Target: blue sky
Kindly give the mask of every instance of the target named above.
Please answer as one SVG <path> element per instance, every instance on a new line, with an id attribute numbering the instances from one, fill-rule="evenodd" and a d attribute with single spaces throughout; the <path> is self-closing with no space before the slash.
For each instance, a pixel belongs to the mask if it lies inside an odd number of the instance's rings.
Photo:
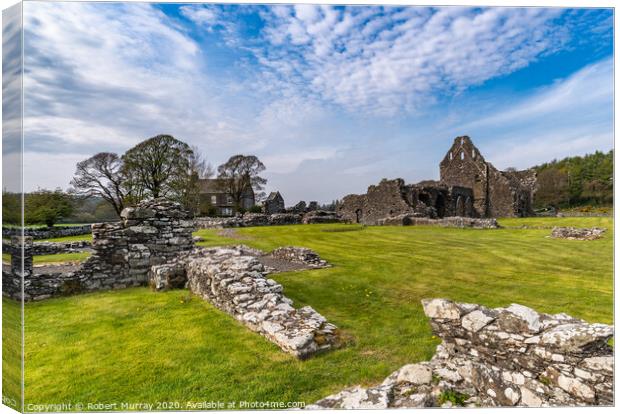
<path id="1" fill-rule="evenodd" d="M 360 191 L 384 178 L 403 177 L 409 182 L 438 178 L 438 164 L 455 136 L 469 134 L 487 159 L 499 168 L 524 168 L 555 158 L 613 148 L 613 15 L 610 9 L 411 7 L 359 7 L 96 3 L 43 3 L 25 2 L 25 189 L 67 187 L 77 162 L 99 151 L 123 152 L 141 140 L 165 132 L 198 147 L 215 167 L 235 153 L 257 154 L 267 166 L 268 191 L 279 189 L 289 205 L 301 199 L 327 201 Z"/>

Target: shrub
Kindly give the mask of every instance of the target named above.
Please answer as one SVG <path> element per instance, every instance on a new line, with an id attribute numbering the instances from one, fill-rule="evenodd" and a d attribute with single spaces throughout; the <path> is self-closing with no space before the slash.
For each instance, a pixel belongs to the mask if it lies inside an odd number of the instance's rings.
<path id="1" fill-rule="evenodd" d="M 469 399 L 468 395 L 449 389 L 451 390 L 446 390 L 441 393 L 438 397 L 438 405 L 442 405 L 447 402 L 451 402 L 453 406 L 465 406 L 465 402 Z"/>

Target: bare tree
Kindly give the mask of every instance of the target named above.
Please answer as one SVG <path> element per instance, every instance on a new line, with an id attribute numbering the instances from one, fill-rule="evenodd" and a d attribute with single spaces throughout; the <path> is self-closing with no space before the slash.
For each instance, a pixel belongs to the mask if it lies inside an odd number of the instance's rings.
<path id="1" fill-rule="evenodd" d="M 122 162 L 118 155 L 113 153 L 101 152 L 87 159 L 77 163 L 75 175 L 71 182 L 72 192 L 79 196 L 88 197 L 101 197 L 111 205 L 119 216 L 123 209 L 126 195 L 123 185 L 123 176 L 121 172 Z"/>
<path id="2" fill-rule="evenodd" d="M 225 163 L 218 167 L 218 176 L 221 180 L 222 184 L 233 199 L 237 211 L 241 206 L 241 202 L 245 194 L 252 190 L 259 193 L 264 187 L 267 181 L 258 175 L 265 170 L 265 166 L 256 156 L 252 155 L 247 156 L 241 155 L 234 155 Z"/>

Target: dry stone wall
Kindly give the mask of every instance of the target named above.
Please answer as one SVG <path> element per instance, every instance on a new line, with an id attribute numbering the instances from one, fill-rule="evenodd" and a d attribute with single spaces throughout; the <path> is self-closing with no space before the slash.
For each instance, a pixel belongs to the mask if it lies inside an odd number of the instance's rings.
<path id="1" fill-rule="evenodd" d="M 309 306 L 295 309 L 291 300 L 282 294 L 282 286 L 275 281 L 266 277 L 270 271 L 258 260 L 265 252 L 242 245 L 230 247 L 197 248 L 188 253 L 183 254 L 167 264 L 152 266 L 150 274 L 150 284 L 154 290 L 167 290 L 187 286 L 191 292 L 210 302 L 219 309 L 231 315 L 250 329 L 264 336 L 277 345 L 283 350 L 301 359 L 309 357 L 317 353 L 331 349 L 340 345 L 340 336 L 337 328 Z"/>
<path id="2" fill-rule="evenodd" d="M 311 224 L 334 223 L 343 222 L 342 218 L 334 212 L 329 212 L 317 210 L 303 214 L 299 213 L 277 213 L 273 214 L 251 213 L 246 213 L 242 216 L 228 217 L 203 217 L 194 219 L 198 228 L 218 228 L 216 229 L 227 228 L 282 225 L 305 224 Z"/>
<path id="3" fill-rule="evenodd" d="M 541 314 L 525 306 L 514 304 L 506 308 L 491 309 L 475 304 L 457 303 L 443 299 L 423 300 L 424 311 L 429 318 L 433 331 L 442 341 L 431 361 L 406 365 L 387 377 L 382 384 L 370 388 L 354 387 L 325 398 L 306 408 L 408 408 L 458 405 L 490 407 L 501 406 L 562 406 L 613 405 L 613 351 L 607 342 L 613 334 L 613 326 L 601 324 L 591 324 L 564 314 Z"/>
<path id="4" fill-rule="evenodd" d="M 195 227 L 190 214 L 177 203 L 161 199 L 144 201 L 135 207 L 125 208 L 121 214 L 121 222 L 93 225 L 93 245 L 94 253 L 84 264 L 80 274 L 86 290 L 106 289 L 145 285 L 148 283 L 148 274 L 152 266 L 165 263 L 181 253 L 190 250 L 193 246 L 192 232 Z"/>
<path id="5" fill-rule="evenodd" d="M 64 253 L 72 253 L 81 252 L 91 247 L 92 243 L 86 240 L 80 240 L 82 241 L 62 242 L 35 242 L 33 245 L 33 255 L 44 255 Z"/>
<path id="6" fill-rule="evenodd" d="M 32 268 L 32 259 L 35 249 L 31 238 L 25 238 L 24 247 L 26 264 L 23 278 L 24 290 L 23 299 L 27 301 L 44 299 L 54 296 L 89 291 L 113 289 L 146 285 L 148 281 L 148 275 L 152 266 L 165 263 L 193 248 L 192 232 L 194 225 L 189 213 L 182 208 L 180 204 L 161 199 L 144 201 L 135 207 L 123 209 L 121 222 L 92 224 L 93 239 L 92 246 L 93 253 L 76 271 L 41 273 Z M 10 274 L 3 271 L 4 294 L 18 300 L 22 299 L 21 285 L 22 275 L 13 270 Z M 21 247 L 12 256 L 12 260 L 21 260 Z M 21 268 L 21 261 L 19 266 L 13 268 Z"/>
<path id="7" fill-rule="evenodd" d="M 38 227 L 35 228 L 31 227 L 25 227 L 23 230 L 23 235 L 31 237 L 34 239 L 43 239 L 63 237 L 87 234 L 91 233 L 91 224 L 86 225 L 70 226 Z M 13 236 L 21 236 L 22 232 L 22 229 L 18 227 L 14 228 L 6 226 L 2 228 L 3 238 L 9 238 Z"/>

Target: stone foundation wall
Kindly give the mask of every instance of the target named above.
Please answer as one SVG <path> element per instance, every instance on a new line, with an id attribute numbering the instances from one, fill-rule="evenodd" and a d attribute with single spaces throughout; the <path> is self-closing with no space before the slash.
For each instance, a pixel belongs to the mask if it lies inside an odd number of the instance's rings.
<path id="1" fill-rule="evenodd" d="M 29 236 L 35 239 L 43 239 L 63 237 L 88 234 L 91 232 L 91 224 L 86 225 L 72 226 L 55 226 L 50 228 L 46 227 L 39 227 L 35 228 L 27 227 L 23 229 L 24 236 Z M 12 236 L 21 236 L 21 228 L 17 228 L 3 227 L 2 230 L 3 238 L 9 238 Z"/>
<path id="2" fill-rule="evenodd" d="M 551 238 L 560 238 L 572 240 L 593 240 L 598 239 L 602 237 L 606 230 L 605 228 L 586 228 L 564 227 L 553 227 L 551 234 Z"/>
<path id="3" fill-rule="evenodd" d="M 187 286 L 191 292 L 210 302 L 219 309 L 229 314 L 252 330 L 262 335 L 279 346 L 282 350 L 302 359 L 341 345 L 337 327 L 327 322 L 325 318 L 309 306 L 296 309 L 292 306 L 293 302 L 282 294 L 283 287 L 275 281 L 266 277 L 268 272 L 258 258 L 263 253 L 242 245 L 234 247 L 198 248 L 189 253 L 183 254 L 170 263 L 154 266 L 150 273 L 151 286 L 156 290 L 163 290 Z"/>
<path id="4" fill-rule="evenodd" d="M 260 213 L 246 213 L 242 216 L 230 217 L 205 217 L 195 218 L 196 228 L 218 228 L 216 229 L 228 228 L 262 226 L 283 225 L 333 223 L 343 222 L 340 216 L 333 212 L 317 211 L 312 211 L 304 214 L 294 213 L 278 213 L 269 215 Z"/>
<path id="5" fill-rule="evenodd" d="M 313 268 L 319 268 L 330 267 L 326 260 L 321 259 L 317 253 L 310 249 L 301 247 L 288 246 L 278 248 L 272 251 L 270 255 L 275 258 L 284 260 L 295 263 L 301 263 Z"/>
<path id="6" fill-rule="evenodd" d="M 500 227 L 496 219 L 490 218 L 485 219 L 464 217 L 447 217 L 440 219 L 434 219 L 421 217 L 417 217 L 407 214 L 381 219 L 379 220 L 378 225 L 400 225 L 405 226 L 424 225 L 428 225 L 444 227 L 469 228 L 486 229 L 495 229 Z"/>
<path id="7" fill-rule="evenodd" d="M 613 327 L 602 324 L 591 324 L 564 314 L 542 314 L 522 305 L 514 304 L 506 308 L 491 309 L 475 304 L 457 303 L 443 299 L 423 300 L 424 311 L 429 318 L 433 332 L 442 340 L 432 361 L 406 365 L 389 376 L 380 385 L 369 388 L 355 387 L 330 396 L 307 408 L 371 408 L 452 406 L 451 400 L 460 405 L 475 407 L 513 406 L 560 406 L 613 405 L 613 349 L 606 343 L 613 334 Z"/>

